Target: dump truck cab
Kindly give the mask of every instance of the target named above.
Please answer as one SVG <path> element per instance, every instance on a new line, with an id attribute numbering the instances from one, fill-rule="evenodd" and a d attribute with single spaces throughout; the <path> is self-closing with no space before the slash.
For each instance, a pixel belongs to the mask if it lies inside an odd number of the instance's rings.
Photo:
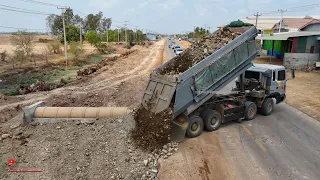
<path id="1" fill-rule="evenodd" d="M 251 79 L 255 79 L 259 82 L 262 82 L 263 78 L 266 73 L 271 73 L 271 82 L 269 86 L 268 85 L 264 86 L 266 91 L 266 96 L 271 98 L 275 98 L 277 104 L 282 102 L 285 100 L 286 96 L 286 82 L 287 80 L 285 67 L 283 66 L 267 64 L 255 64 L 249 68 L 245 73 L 245 82 L 251 81 L 249 80 Z"/>

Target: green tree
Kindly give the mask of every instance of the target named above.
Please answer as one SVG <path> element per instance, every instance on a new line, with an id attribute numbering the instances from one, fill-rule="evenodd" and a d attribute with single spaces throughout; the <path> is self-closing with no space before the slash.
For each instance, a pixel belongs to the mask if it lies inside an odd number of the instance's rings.
<path id="1" fill-rule="evenodd" d="M 92 30 L 90 30 L 86 35 L 86 39 L 91 45 L 95 46 L 98 42 L 98 37 L 96 33 Z"/>
<path id="2" fill-rule="evenodd" d="M 50 29 L 52 34 L 56 36 L 59 36 L 63 31 L 63 20 L 62 18 L 64 14 L 65 22 L 65 24 L 66 26 L 71 25 L 74 23 L 74 17 L 73 10 L 69 8 L 68 7 L 63 15 L 59 15 L 52 14 L 47 17 L 46 20 L 47 27 Z"/>
<path id="3" fill-rule="evenodd" d="M 101 21 L 103 17 L 103 13 L 100 11 L 97 15 L 91 14 L 87 15 L 84 25 L 85 32 L 89 31 L 90 30 L 97 31 L 100 26 Z"/>
<path id="4" fill-rule="evenodd" d="M 80 29 L 74 25 L 70 25 L 66 26 L 66 36 L 67 42 L 71 42 L 72 41 L 76 42 L 80 41 Z M 63 34 L 60 38 L 60 42 L 63 43 L 64 41 L 64 39 Z"/>

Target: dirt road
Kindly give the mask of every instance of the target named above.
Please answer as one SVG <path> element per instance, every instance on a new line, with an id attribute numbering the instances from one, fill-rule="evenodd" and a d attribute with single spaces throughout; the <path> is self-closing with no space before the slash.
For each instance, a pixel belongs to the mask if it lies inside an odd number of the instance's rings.
<path id="1" fill-rule="evenodd" d="M 7 118 L 1 121 L 0 132 L 1 136 L 0 145 L 0 179 L 114 179 L 154 179 L 156 175 L 157 163 L 157 159 L 152 154 L 144 152 L 131 145 L 131 141 L 129 137 L 130 130 L 134 127 L 134 121 L 131 116 L 116 118 L 108 118 L 100 119 L 94 122 L 82 123 L 65 123 L 41 125 L 39 126 L 22 125 L 22 113 L 20 107 L 38 100 L 43 100 L 47 101 L 49 105 L 58 106 L 126 106 L 132 109 L 136 107 L 140 103 L 141 95 L 145 88 L 145 84 L 153 67 L 162 57 L 164 40 L 160 40 L 148 48 L 141 48 L 135 53 L 126 58 L 121 58 L 116 61 L 113 66 L 108 67 L 105 71 L 93 75 L 77 84 L 47 92 L 40 92 L 21 96 L 18 102 L 13 101 L 5 105 L 1 106 L 2 110 L 1 115 L 5 114 L 9 108 L 12 113 L 7 115 Z M 44 172 L 38 173 L 9 173 L 7 161 L 11 158 L 14 158 L 18 167 L 22 167 L 30 169 L 41 170 Z M 148 160 L 147 164 L 143 163 Z"/>
<path id="2" fill-rule="evenodd" d="M 180 145 L 178 153 L 160 162 L 159 179 L 184 179 L 188 180 L 199 179 L 238 179 L 242 180 L 251 179 L 314 179 L 318 179 L 320 176 L 318 169 L 320 168 L 320 123 L 316 120 L 293 108 L 286 104 L 282 104 L 276 105 L 273 114 L 269 116 L 258 115 L 254 120 L 240 123 L 234 122 L 226 123 L 217 132 L 204 132 L 201 136 L 194 139 L 187 139 Z M 233 83 L 220 91 L 226 93 L 232 89 Z M 291 88 L 289 83 L 287 89 Z"/>

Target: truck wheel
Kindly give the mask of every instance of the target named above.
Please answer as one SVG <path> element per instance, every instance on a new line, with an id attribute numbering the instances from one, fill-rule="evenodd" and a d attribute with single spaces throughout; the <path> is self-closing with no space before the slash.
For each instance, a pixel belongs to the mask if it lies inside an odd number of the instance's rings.
<path id="1" fill-rule="evenodd" d="M 200 135 L 202 131 L 204 126 L 202 118 L 198 116 L 194 115 L 193 114 L 190 118 L 189 116 L 189 125 L 187 129 L 187 133 L 186 131 L 188 137 L 192 138 L 196 137 Z"/>
<path id="2" fill-rule="evenodd" d="M 206 109 L 201 112 L 201 116 L 204 122 L 204 127 L 209 131 L 213 131 L 217 130 L 221 126 L 222 122 L 221 114 L 218 111 L 210 109 Z"/>
<path id="3" fill-rule="evenodd" d="M 274 103 L 272 98 L 266 98 L 263 103 L 262 106 L 261 110 L 261 114 L 265 115 L 266 116 L 270 115 L 272 112 L 274 108 Z"/>
<path id="4" fill-rule="evenodd" d="M 257 111 L 257 107 L 255 103 L 248 101 L 244 103 L 245 107 L 245 111 L 244 113 L 245 119 L 250 120 L 254 119 L 256 115 Z"/>

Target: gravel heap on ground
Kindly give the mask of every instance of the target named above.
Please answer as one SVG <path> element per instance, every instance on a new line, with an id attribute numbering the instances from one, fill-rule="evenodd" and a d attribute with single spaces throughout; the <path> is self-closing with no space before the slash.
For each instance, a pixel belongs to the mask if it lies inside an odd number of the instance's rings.
<path id="1" fill-rule="evenodd" d="M 160 70 L 160 74 L 178 74 L 184 72 L 207 57 L 233 40 L 241 34 L 239 33 L 232 32 L 227 28 L 222 29 L 224 30 L 220 30 L 203 38 L 197 42 L 191 45 L 191 47 L 186 50 L 181 54 L 173 59 L 173 62 L 169 63 L 166 67 Z"/>
<path id="2" fill-rule="evenodd" d="M 160 148 L 164 145 L 170 142 L 171 124 L 172 110 L 169 108 L 164 111 L 157 114 L 153 113 L 141 106 L 134 114 L 135 124 L 135 128 L 131 131 L 131 135 L 133 140 L 133 142 L 136 146 L 141 148 L 146 151 L 153 151 L 158 148 Z"/>
<path id="3" fill-rule="evenodd" d="M 0 153 L 1 151 L 0 162 L 0 179 L 52 179 L 53 177 L 59 179 L 122 179 L 126 180 L 139 179 L 157 179 L 158 167 L 158 162 L 159 158 L 167 158 L 178 150 L 178 144 L 174 142 L 168 143 L 156 149 L 151 152 L 147 152 L 136 147 L 136 143 L 130 138 L 130 131 L 134 126 L 134 121 L 132 116 L 128 116 L 119 118 L 108 118 L 90 121 L 48 124 L 34 126 L 30 125 L 13 125 L 18 122 L 21 122 L 22 114 L 10 120 L 13 122 L 1 123 L 0 130 Z M 36 166 L 45 172 L 30 175 L 25 173 L 21 174 L 17 173 L 8 174 L 8 164 L 6 163 L 10 158 L 14 158 L 18 166 Z"/>

